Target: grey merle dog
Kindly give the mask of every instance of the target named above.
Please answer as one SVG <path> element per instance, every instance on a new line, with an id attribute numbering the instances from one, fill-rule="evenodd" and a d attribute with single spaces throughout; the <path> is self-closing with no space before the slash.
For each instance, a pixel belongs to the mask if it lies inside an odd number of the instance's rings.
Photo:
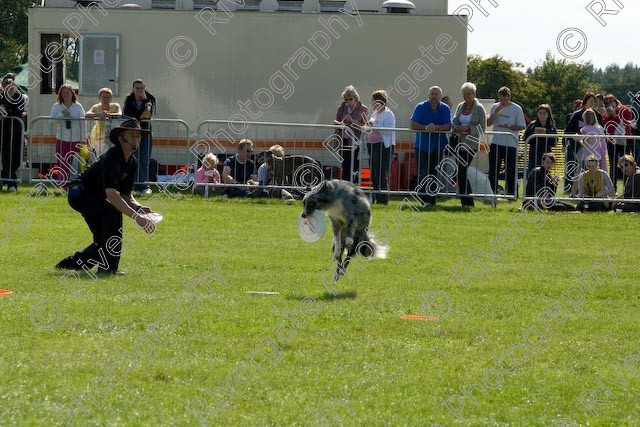
<path id="1" fill-rule="evenodd" d="M 362 190 L 349 182 L 340 180 L 323 181 L 316 190 L 306 194 L 303 201 L 303 211 L 301 215 L 304 219 L 316 210 L 321 210 L 326 212 L 331 222 L 334 236 L 333 249 L 333 259 L 337 262 L 338 266 L 333 280 L 337 280 L 345 273 L 350 260 L 355 255 L 360 255 L 369 258 L 386 258 L 387 247 L 377 242 L 368 232 L 371 218 L 370 205 L 367 197 Z M 346 257 L 343 262 L 343 256 L 346 249 Z"/>

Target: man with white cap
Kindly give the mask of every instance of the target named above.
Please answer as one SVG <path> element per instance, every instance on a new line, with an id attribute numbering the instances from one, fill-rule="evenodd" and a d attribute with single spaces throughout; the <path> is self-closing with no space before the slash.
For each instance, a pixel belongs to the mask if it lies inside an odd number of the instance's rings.
<path id="1" fill-rule="evenodd" d="M 88 271 L 96 265 L 99 273 L 118 275 L 124 274 L 118 270 L 122 243 L 122 214 L 130 217 L 149 234 L 155 230 L 155 224 L 143 214 L 153 213 L 151 209 L 138 203 L 130 192 L 132 192 L 138 164 L 136 157 L 132 154 L 138 149 L 143 132 L 150 132 L 141 128 L 137 120 L 129 119 L 110 131 L 109 137 L 114 146 L 87 169 L 69 189 L 68 200 L 71 207 L 82 214 L 93 235 L 93 242 L 83 250 L 65 258 L 56 265 L 57 269 L 83 270 Z"/>

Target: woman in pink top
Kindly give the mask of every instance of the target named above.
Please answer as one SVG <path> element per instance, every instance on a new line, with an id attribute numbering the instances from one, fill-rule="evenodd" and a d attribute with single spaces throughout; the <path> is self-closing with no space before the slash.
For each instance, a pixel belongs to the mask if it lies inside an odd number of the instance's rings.
<path id="1" fill-rule="evenodd" d="M 78 158 L 80 150 L 86 139 L 86 135 L 84 131 L 84 122 L 77 120 L 56 120 L 57 124 L 55 155 L 58 163 L 59 171 L 59 175 L 58 180 L 64 185 L 80 172 L 79 168 L 73 166 L 74 160 Z M 56 103 L 53 105 L 50 116 L 57 119 L 75 119 L 84 118 L 85 112 L 82 106 L 78 101 L 76 94 L 70 84 L 64 84 L 59 87 Z"/>
<path id="2" fill-rule="evenodd" d="M 586 109 L 583 114 L 583 120 L 585 124 L 580 130 L 581 135 L 587 135 L 581 138 L 581 146 L 578 151 L 577 156 L 580 160 L 582 169 L 586 169 L 586 159 L 591 155 L 595 156 L 599 163 L 599 169 L 606 169 L 606 161 L 607 151 L 605 138 L 600 137 L 604 135 L 604 129 L 598 123 L 596 114 L 593 109 Z"/>
<path id="3" fill-rule="evenodd" d="M 209 153 L 203 158 L 202 165 L 196 172 L 196 182 L 193 187 L 193 193 L 196 194 L 203 195 L 207 194 L 206 189 L 208 184 L 214 183 L 219 184 L 221 180 L 219 172 L 217 169 L 218 161 L 217 157 L 213 153 Z M 209 187 L 209 191 L 213 191 L 213 187 Z"/>

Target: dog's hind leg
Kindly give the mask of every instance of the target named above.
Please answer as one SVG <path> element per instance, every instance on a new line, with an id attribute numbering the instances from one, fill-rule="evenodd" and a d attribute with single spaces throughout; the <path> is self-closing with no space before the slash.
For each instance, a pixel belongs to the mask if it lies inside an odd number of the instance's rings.
<path id="1" fill-rule="evenodd" d="M 343 262 L 338 262 L 338 264 L 333 280 L 335 281 L 339 280 L 340 277 L 346 274 L 347 270 L 351 257 L 347 256 L 344 260 Z"/>
<path id="2" fill-rule="evenodd" d="M 339 263 L 342 261 L 342 257 L 343 249 L 341 242 L 342 228 L 340 223 L 331 219 L 334 240 L 333 245 L 333 259 Z"/>
<path id="3" fill-rule="evenodd" d="M 354 244 L 354 235 L 356 226 L 355 221 L 355 217 L 354 219 L 353 215 L 348 215 L 347 222 L 346 230 L 345 245 L 348 251 L 350 251 Z"/>

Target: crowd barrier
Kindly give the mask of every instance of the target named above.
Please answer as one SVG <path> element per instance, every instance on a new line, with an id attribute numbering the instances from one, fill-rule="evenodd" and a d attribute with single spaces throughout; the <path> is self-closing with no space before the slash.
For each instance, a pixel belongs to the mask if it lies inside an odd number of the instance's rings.
<path id="1" fill-rule="evenodd" d="M 340 124 L 330 125 L 297 123 L 206 120 L 198 124 L 193 135 L 185 122 L 178 119 L 152 119 L 153 141 L 147 183 L 160 185 L 179 180 L 183 189 L 185 181 L 194 182 L 204 155 L 211 152 L 219 158 L 217 169 L 221 173 L 224 159 L 237 153 L 238 141 L 248 138 L 254 142 L 251 158 L 255 164 L 255 192 L 264 195 L 282 194 L 281 190 L 303 193 L 323 179 L 350 179 L 372 196 L 411 195 L 422 200 L 427 196 L 460 197 L 457 169 L 464 161 L 450 144 L 451 132 L 428 132 L 427 142 L 445 135 L 448 140 L 432 152 L 422 156 L 414 147 L 415 135 L 427 132 L 402 128 L 361 128 L 356 131 Z M 96 140 L 120 122 L 124 117 L 105 119 L 73 119 L 38 117 L 31 121 L 28 139 L 26 168 L 21 180 L 47 181 L 59 184 L 68 180 L 100 155 Z M 542 136 L 535 134 L 521 142 L 510 132 L 487 131 L 479 135 L 479 147 L 466 166 L 471 197 L 495 203 L 499 199 L 515 200 L 524 192 L 531 167 L 537 166 L 535 159 L 528 159 L 531 141 Z M 564 135 L 560 132 L 543 136 L 557 141 L 552 147 L 557 159 L 556 168 L 552 173 L 559 178 L 557 200 L 586 201 L 570 192 L 577 179 L 583 178 L 583 167 L 572 159 L 578 154 L 577 147 L 565 158 L 562 147 L 567 138 L 578 139 L 584 135 Z M 609 135 L 603 137 L 609 150 L 616 159 L 603 167 L 619 188 L 621 177 L 617 168 L 617 160 L 623 152 L 635 155 L 640 143 L 639 136 Z M 62 127 L 79 140 L 67 150 L 56 150 L 56 136 Z M 247 188 L 245 184 L 194 184 L 204 187 L 206 196 L 210 193 L 223 194 L 228 187 Z M 272 145 L 281 145 L 285 154 L 285 160 L 269 159 L 268 150 Z M 20 125 L 10 126 L 10 139 L 18 132 L 21 145 L 24 140 L 24 125 L 21 119 L 14 119 Z M 266 181 L 257 179 L 259 165 L 271 162 Z M 382 148 L 390 136 L 395 140 L 395 147 L 381 156 Z M 94 148 L 87 154 L 79 149 L 88 142 Z M 8 151 L 8 163 L 15 164 L 13 148 Z M 345 135 L 353 142 L 348 145 L 343 143 Z M 425 163 L 435 163 L 435 168 L 425 167 Z M 4 117 L 3 124 L 13 119 Z M 525 200 L 538 198 L 525 195 Z M 517 187 L 522 177 L 522 188 Z M 22 156 L 17 162 L 22 165 Z M 6 143 L 2 147 L 5 154 Z"/>
<path id="2" fill-rule="evenodd" d="M 222 173 L 222 164 L 227 157 L 236 154 L 238 141 L 248 138 L 254 142 L 254 152 L 252 157 L 258 169 L 268 156 L 267 152 L 272 145 L 280 145 L 285 151 L 285 164 L 281 167 L 276 166 L 272 172 L 270 183 L 261 182 L 259 187 L 267 192 L 271 189 L 301 190 L 315 184 L 320 179 L 350 179 L 370 194 L 399 195 L 428 193 L 439 196 L 457 196 L 456 169 L 460 162 L 456 160 L 456 150 L 445 150 L 446 143 L 425 157 L 416 156 L 414 141 L 416 133 L 425 132 L 401 128 L 361 128 L 356 131 L 342 125 L 325 125 L 313 124 L 211 120 L 207 120 L 198 124 L 190 151 L 196 168 L 201 166 L 203 156 L 210 152 L 216 155 L 219 161 L 219 172 Z M 490 180 L 489 173 L 492 169 L 489 160 L 491 138 L 498 135 L 505 135 L 509 142 L 502 144 L 517 152 L 518 138 L 507 132 L 488 132 L 480 134 L 480 148 L 468 166 L 468 177 L 472 190 L 470 195 L 494 201 L 499 198 L 516 199 L 518 193 L 506 194 L 501 190 L 504 186 Z M 384 144 L 384 138 L 393 135 L 395 139 L 395 148 L 386 158 L 375 153 L 376 144 Z M 435 162 L 437 176 L 420 176 L 422 161 Z M 516 155 L 503 165 L 505 170 L 516 170 L 518 157 Z M 239 185 L 209 183 L 202 186 L 219 190 Z M 504 182 L 504 172 L 497 166 L 495 181 Z M 343 144 L 344 136 L 350 137 L 351 145 Z M 517 186 L 517 173 L 513 179 L 513 187 Z M 443 134 L 447 137 L 451 134 L 441 132 L 428 135 Z M 355 171 L 349 177 L 345 170 Z M 387 171 L 385 178 L 378 171 Z"/>
<path id="3" fill-rule="evenodd" d="M 0 119 L 0 177 L 3 185 L 12 186 L 16 186 L 20 180 L 18 174 L 18 170 L 22 167 L 23 158 L 25 135 L 25 126 L 24 121 L 21 117 L 3 116 Z"/>
<path id="4" fill-rule="evenodd" d="M 557 140 L 552 151 L 558 160 L 563 159 L 563 163 L 557 162 L 549 174 L 556 183 L 557 191 L 552 200 L 573 203 L 578 203 L 584 207 L 588 208 L 589 204 L 606 203 L 613 206 L 614 202 L 633 203 L 640 202 L 640 180 L 628 179 L 628 188 L 623 187 L 627 181 L 623 168 L 618 167 L 619 158 L 626 154 L 631 155 L 637 163 L 640 153 L 640 136 L 630 135 L 591 135 L 555 133 L 556 134 L 534 134 L 530 136 L 523 142 L 524 152 L 525 177 L 523 181 L 523 187 L 527 187 L 532 167 L 540 166 L 538 158 L 530 159 L 530 150 L 531 144 L 536 138 Z M 597 158 L 598 169 L 604 170 L 610 178 L 614 187 L 614 192 L 607 196 L 599 197 L 588 194 L 590 176 L 587 172 L 584 161 L 589 155 L 593 155 Z M 550 194 L 536 194 L 524 194 L 524 201 L 549 201 Z M 540 146 L 539 155 L 547 148 L 544 143 L 536 142 Z M 581 195 L 578 190 L 582 179 L 582 186 L 585 190 Z M 558 156 L 558 152 L 562 146 L 569 147 Z M 579 142 L 584 139 L 589 140 L 590 144 L 584 145 Z M 603 185 L 597 178 L 591 185 Z M 626 188 L 629 197 L 621 198 Z M 616 192 L 619 200 L 614 200 Z"/>
<path id="5" fill-rule="evenodd" d="M 129 118 L 122 116 L 113 116 L 107 119 L 93 118 L 70 119 L 42 116 L 31 120 L 27 153 L 28 160 L 29 180 L 33 182 L 47 181 L 62 186 L 92 163 L 96 161 L 101 154 L 109 148 L 108 137 L 110 130 Z M 194 173 L 190 170 L 188 150 L 191 136 L 189 126 L 181 119 L 151 119 L 152 145 L 149 163 L 147 167 L 147 179 L 142 182 L 136 178 L 136 184 L 157 184 L 172 180 L 177 173 L 185 174 Z M 60 136 L 73 141 L 68 142 L 58 141 Z M 137 158 L 141 153 L 136 153 Z"/>

